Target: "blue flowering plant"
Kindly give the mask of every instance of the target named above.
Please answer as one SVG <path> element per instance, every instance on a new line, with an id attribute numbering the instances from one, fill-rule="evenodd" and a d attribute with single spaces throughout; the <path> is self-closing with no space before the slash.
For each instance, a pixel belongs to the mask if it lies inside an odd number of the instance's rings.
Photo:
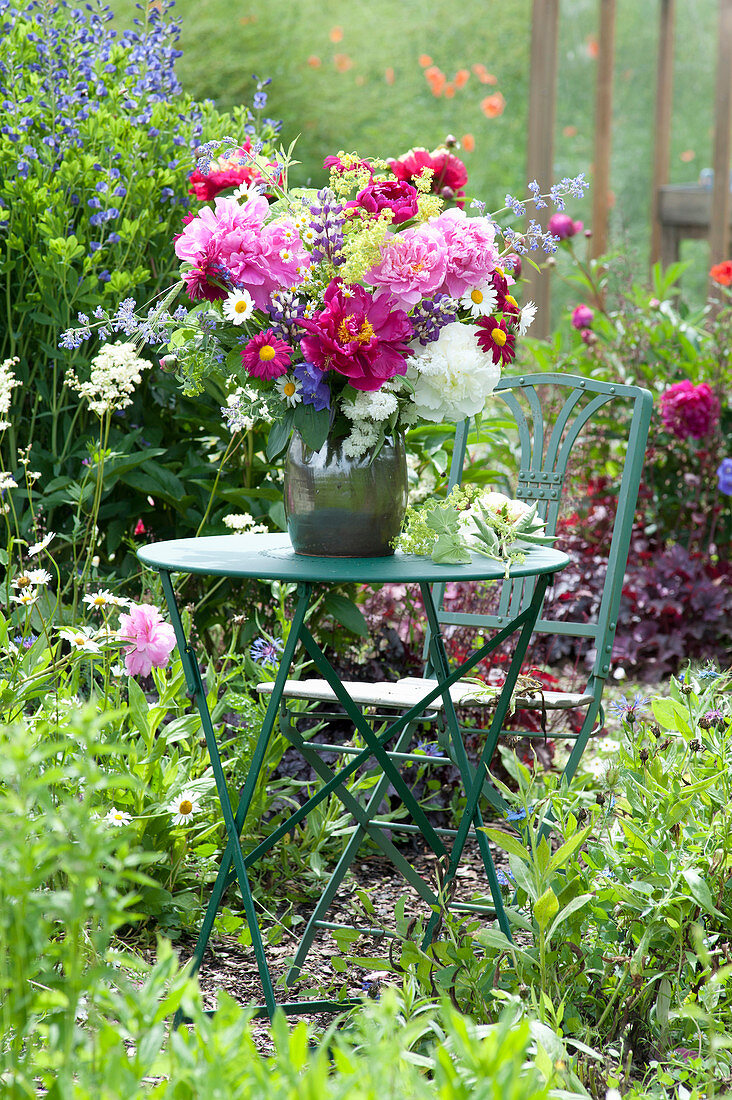
<path id="1" fill-rule="evenodd" d="M 160 312 L 157 295 L 173 283 L 176 265 L 168 246 L 190 206 L 199 207 L 193 176 L 198 153 L 214 159 L 223 139 L 233 133 L 240 143 L 273 140 L 280 125 L 265 117 L 263 81 L 256 80 L 259 111 L 243 107 L 226 116 L 184 94 L 175 74 L 179 28 L 169 17 L 168 6 L 151 6 L 131 31 L 115 31 L 110 10 L 98 5 L 13 4 L 0 0 L 0 268 L 6 289 L 0 309 L 0 364 L 4 428 L 0 435 L 0 471 L 7 482 L 4 503 L 14 536 L 33 543 L 40 533 L 23 462 L 29 455 L 48 523 L 66 543 L 70 558 L 89 532 L 93 556 L 117 555 L 142 521 L 149 528 L 151 515 L 170 536 L 188 533 L 206 509 L 206 479 L 213 481 L 216 468 L 205 455 L 189 462 L 190 425 L 184 415 L 171 417 L 173 383 L 158 371 L 145 370 L 128 401 L 107 409 L 105 430 L 82 389 L 92 381 L 99 344 L 89 344 L 85 327 L 108 314 L 107 343 L 126 342 L 129 312 L 137 301 L 155 303 L 141 312 L 151 327 Z M 208 426 L 205 403 L 198 403 L 197 416 L 209 440 L 216 440 L 219 411 Z M 104 355 L 113 373 L 132 360 L 132 348 Z M 81 331 L 59 347 L 60 336 L 81 317 Z M 178 475 L 184 470 L 195 495 L 182 493 Z"/>

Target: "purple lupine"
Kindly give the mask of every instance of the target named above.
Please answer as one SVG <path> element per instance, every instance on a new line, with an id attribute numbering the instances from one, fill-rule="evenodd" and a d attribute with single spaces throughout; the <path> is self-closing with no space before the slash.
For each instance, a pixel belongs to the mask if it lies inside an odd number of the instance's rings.
<path id="1" fill-rule="evenodd" d="M 343 262 L 342 252 L 343 244 L 343 224 L 345 217 L 343 206 L 336 200 L 335 195 L 329 188 L 324 188 L 317 192 L 318 203 L 310 207 L 310 211 L 313 216 L 310 225 L 316 235 L 312 255 L 313 262 L 319 262 L 328 258 L 335 266 Z"/>
<path id="2" fill-rule="evenodd" d="M 411 315 L 415 336 L 419 341 L 424 346 L 438 339 L 441 329 L 446 325 L 456 321 L 457 315 L 452 299 L 445 295 L 438 295 L 433 299 L 424 299 L 416 306 Z"/>

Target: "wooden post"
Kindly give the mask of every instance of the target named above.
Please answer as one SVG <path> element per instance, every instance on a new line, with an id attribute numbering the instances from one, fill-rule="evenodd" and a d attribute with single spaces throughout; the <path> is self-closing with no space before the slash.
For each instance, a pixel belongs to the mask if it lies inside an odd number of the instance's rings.
<path id="1" fill-rule="evenodd" d="M 720 0 L 719 10 L 717 66 L 715 100 L 714 175 L 709 243 L 710 247 L 710 264 L 715 264 L 729 258 L 730 222 L 730 165 L 732 106 L 732 0 Z"/>
<path id="2" fill-rule="evenodd" d="M 669 182 L 670 164 L 670 145 L 673 87 L 673 55 L 675 12 L 675 0 L 660 0 L 660 28 L 657 67 L 654 150 L 651 204 L 651 221 L 652 231 L 650 253 L 650 267 L 661 260 L 661 226 L 659 214 L 659 188 Z"/>
<path id="3" fill-rule="evenodd" d="M 553 182 L 553 145 L 555 118 L 559 0 L 534 0 L 532 17 L 527 160 L 527 181 L 537 180 L 544 194 Z M 527 264 L 524 268 L 529 286 L 527 298 L 533 298 L 538 308 L 537 317 L 531 334 L 541 339 L 549 337 L 551 329 L 550 306 L 550 282 L 548 272 L 539 273 Z M 536 218 L 545 228 L 552 209 L 538 211 L 530 210 L 530 217 Z"/>
<path id="4" fill-rule="evenodd" d="M 607 251 L 607 235 L 610 198 L 610 173 L 614 52 L 616 0 L 600 0 L 600 21 L 596 100 L 593 186 L 592 241 L 592 253 L 595 258 Z"/>

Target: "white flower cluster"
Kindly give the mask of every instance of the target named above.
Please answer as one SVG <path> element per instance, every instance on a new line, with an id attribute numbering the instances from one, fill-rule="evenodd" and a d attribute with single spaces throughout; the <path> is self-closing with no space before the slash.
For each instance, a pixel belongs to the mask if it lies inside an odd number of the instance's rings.
<path id="1" fill-rule="evenodd" d="M 19 361 L 17 357 L 5 359 L 0 365 L 0 431 L 11 427 L 10 423 L 7 419 L 11 402 L 13 389 L 20 385 L 12 369 Z"/>
<path id="2" fill-rule="evenodd" d="M 383 422 L 395 417 L 399 410 L 399 405 L 395 391 L 401 389 L 402 381 L 400 377 L 396 377 L 383 385 L 381 389 L 374 391 L 359 391 L 354 401 L 350 403 L 344 402 L 342 410 L 345 416 L 352 421 L 352 431 L 343 444 L 343 453 L 345 457 L 357 459 L 363 456 L 381 440 Z M 401 410 L 400 425 L 405 428 L 410 422 L 410 416 L 403 414 L 412 410 Z"/>
<path id="3" fill-rule="evenodd" d="M 272 417 L 262 396 L 251 385 L 238 388 L 227 397 L 227 405 L 221 408 L 222 415 L 232 435 L 238 432 L 247 432 L 252 430 L 256 422 L 272 423 Z"/>
<path id="4" fill-rule="evenodd" d="M 424 420 L 439 423 L 445 421 L 458 422 L 467 417 L 476 415 L 482 411 L 488 397 L 500 379 L 500 367 L 479 347 L 473 327 L 456 322 L 443 327 L 437 340 L 422 348 L 417 349 L 409 362 L 408 378 L 414 385 L 414 401 L 417 415 Z"/>
<path id="5" fill-rule="evenodd" d="M 129 343 L 105 344 L 92 361 L 89 382 L 80 382 L 72 368 L 66 373 L 66 383 L 87 400 L 91 411 L 101 417 L 108 412 L 123 409 L 131 404 L 131 396 L 141 381 L 141 372 L 151 366 L 149 362 L 137 356 L 134 344 Z"/>
<path id="6" fill-rule="evenodd" d="M 222 519 L 225 526 L 238 533 L 252 533 L 254 534 L 267 533 L 268 529 L 266 525 L 256 523 L 252 515 L 248 513 L 242 514 L 229 514 Z"/>

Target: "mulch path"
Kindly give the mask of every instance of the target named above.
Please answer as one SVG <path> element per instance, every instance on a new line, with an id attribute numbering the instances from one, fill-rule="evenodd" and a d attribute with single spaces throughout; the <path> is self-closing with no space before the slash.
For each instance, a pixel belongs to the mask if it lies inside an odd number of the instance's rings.
<path id="1" fill-rule="evenodd" d="M 400 898 L 406 897 L 405 913 L 410 916 L 429 915 L 428 908 L 385 856 L 365 850 L 353 864 L 325 919 L 335 922 L 393 929 L 395 908 Z M 363 997 L 374 978 L 373 970 L 349 965 L 345 975 L 334 970 L 331 959 L 340 953 L 330 932 L 322 931 L 316 936 L 306 962 L 307 978 L 291 990 L 277 984 L 287 971 L 288 961 L 297 947 L 295 938 L 286 932 L 277 945 L 267 945 L 262 920 L 266 951 L 278 1001 L 324 995 L 317 991 L 347 986 L 349 996 Z M 198 975 L 204 1008 L 215 1009 L 219 991 L 224 990 L 242 1006 L 263 1004 L 262 990 L 252 947 L 241 946 L 235 936 L 213 934 Z M 490 897 L 485 873 L 475 841 L 468 840 L 458 872 L 457 897 L 465 902 L 477 896 Z M 422 877 L 435 885 L 435 856 L 417 841 L 410 841 L 401 848 L 404 855 Z M 388 938 L 365 935 L 351 948 L 354 955 L 384 958 L 384 971 L 388 969 Z M 253 1020 L 251 1026 L 260 1053 L 269 1054 L 274 1050 L 267 1020 Z M 356 888 L 367 890 L 377 916 L 354 918 L 359 906 L 353 904 Z M 195 937 L 183 936 L 175 944 L 181 964 L 190 959 L 195 943 Z M 303 1016 L 319 1030 L 333 1021 L 333 1014 L 316 1013 Z M 306 920 L 313 905 L 298 905 L 294 910 Z M 291 1016 L 293 1023 L 302 1017 Z"/>

